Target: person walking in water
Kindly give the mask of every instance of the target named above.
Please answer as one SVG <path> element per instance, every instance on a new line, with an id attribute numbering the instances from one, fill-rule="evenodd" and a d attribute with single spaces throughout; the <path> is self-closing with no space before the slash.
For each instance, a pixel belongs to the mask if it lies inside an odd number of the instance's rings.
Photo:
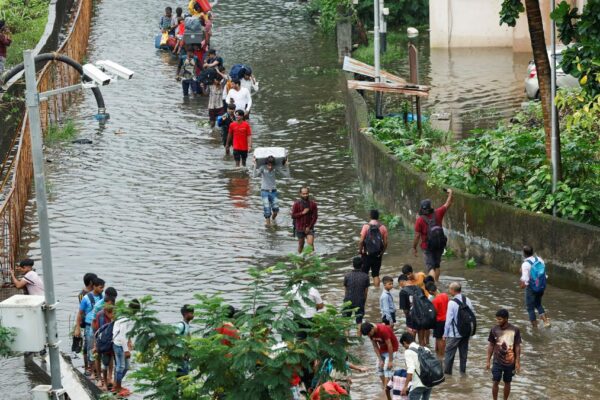
<path id="1" fill-rule="evenodd" d="M 274 224 L 279 211 L 278 200 L 278 195 L 276 187 L 276 176 L 275 159 L 272 155 L 266 158 L 266 163 L 255 170 L 255 177 L 262 176 L 261 189 L 261 197 L 263 205 L 263 210 L 265 221 L 265 225 L 271 225 L 271 219 Z"/>
<path id="2" fill-rule="evenodd" d="M 248 153 L 252 146 L 251 128 L 248 122 L 244 120 L 244 112 L 241 110 L 236 110 L 235 113 L 236 120 L 229 125 L 228 139 L 227 140 L 226 149 L 233 143 L 233 153 L 236 167 L 240 167 L 240 164 L 245 167 Z"/>
<path id="3" fill-rule="evenodd" d="M 305 242 L 314 248 L 314 229 L 318 216 L 318 211 L 317 204 L 314 200 L 310 200 L 309 187 L 302 187 L 300 191 L 300 199 L 295 201 L 292 207 L 291 215 L 294 222 L 295 233 L 298 240 L 298 253 L 302 253 Z"/>
<path id="4" fill-rule="evenodd" d="M 499 386 L 500 380 L 504 381 L 503 399 L 507 400 L 510 394 L 512 377 L 516 373 L 520 373 L 521 337 L 519 329 L 508 322 L 509 316 L 509 312 L 505 309 L 501 309 L 496 312 L 496 319 L 497 325 L 492 328 L 488 338 L 488 342 L 486 370 L 491 370 L 493 382 L 492 395 L 494 400 L 498 400 Z M 493 355 L 493 366 L 491 367 L 490 362 Z"/>
<path id="5" fill-rule="evenodd" d="M 536 316 L 536 309 L 546 328 L 551 325 L 549 320 L 542 305 L 542 299 L 546 286 L 546 276 L 545 263 L 539 256 L 535 255 L 533 247 L 526 245 L 523 248 L 523 255 L 525 259 L 521 266 L 520 288 L 525 289 L 525 302 L 530 321 L 533 327 L 537 327 L 538 323 Z"/>
<path id="6" fill-rule="evenodd" d="M 439 281 L 441 258 L 446 245 L 446 238 L 443 231 L 442 224 L 443 219 L 446 212 L 452 203 L 453 193 L 451 189 L 447 189 L 448 196 L 445 204 L 435 210 L 433 209 L 431 200 L 427 199 L 421 201 L 419 212 L 415 225 L 415 234 L 413 242 L 413 251 L 416 258 L 417 254 L 417 247 L 421 242 L 421 248 L 424 254 L 425 262 L 428 274 L 435 278 L 435 282 Z"/>
<path id="7" fill-rule="evenodd" d="M 353 266 L 353 270 L 347 273 L 344 277 L 344 283 L 343 283 L 345 290 L 344 303 L 351 302 L 349 309 L 359 308 L 358 309 L 355 314 L 355 319 L 357 326 L 357 332 L 360 333 L 360 325 L 362 324 L 365 311 L 365 305 L 368 294 L 368 289 L 370 285 L 370 280 L 367 274 L 362 271 L 362 257 L 356 255 L 352 260 Z M 352 315 L 352 311 L 345 311 L 345 315 L 349 317 Z"/>
<path id="8" fill-rule="evenodd" d="M 380 284 L 380 278 L 379 278 L 382 261 L 382 257 L 388 245 L 388 231 L 386 227 L 379 222 L 379 211 L 375 209 L 370 211 L 370 220 L 368 224 L 364 224 L 361 231 L 359 243 L 359 252 L 363 257 L 363 271 L 368 274 L 370 269 L 373 280 L 373 285 L 378 288 Z"/>
<path id="9" fill-rule="evenodd" d="M 468 352 L 468 348 L 470 336 L 474 334 L 474 330 L 476 325 L 473 306 L 470 300 L 461 293 L 462 289 L 460 282 L 452 282 L 449 286 L 449 294 L 454 297 L 448 304 L 443 338 L 446 340 L 444 367 L 444 374 L 451 375 L 456 352 L 458 349 L 460 361 L 460 371 L 462 374 L 466 373 L 466 368 Z"/>
<path id="10" fill-rule="evenodd" d="M 236 111 L 240 110 L 243 111 L 245 118 L 248 117 L 252 106 L 252 99 L 249 90 L 240 86 L 241 84 L 239 79 L 233 79 L 231 89 L 227 92 L 226 101 L 229 104 L 233 102 L 236 107 Z"/>

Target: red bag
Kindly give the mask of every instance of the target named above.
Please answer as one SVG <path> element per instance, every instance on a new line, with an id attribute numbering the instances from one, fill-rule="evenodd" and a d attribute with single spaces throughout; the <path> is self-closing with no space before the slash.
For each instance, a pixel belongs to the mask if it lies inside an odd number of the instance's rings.
<path id="1" fill-rule="evenodd" d="M 211 4 L 210 4 L 208 0 L 196 0 L 197 5 L 198 4 L 202 11 L 206 13 L 207 12 L 212 10 Z"/>
<path id="2" fill-rule="evenodd" d="M 172 49 L 177 45 L 177 39 L 175 37 L 171 36 L 170 36 L 167 41 L 167 46 Z"/>

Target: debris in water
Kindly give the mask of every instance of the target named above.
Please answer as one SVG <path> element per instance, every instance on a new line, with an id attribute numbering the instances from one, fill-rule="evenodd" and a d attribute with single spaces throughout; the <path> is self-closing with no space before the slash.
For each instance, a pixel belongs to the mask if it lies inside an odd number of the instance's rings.
<path id="1" fill-rule="evenodd" d="M 92 144 L 93 142 L 92 140 L 88 139 L 77 139 L 72 141 L 73 144 Z"/>
<path id="2" fill-rule="evenodd" d="M 300 121 L 298 119 L 294 118 L 291 118 L 287 120 L 287 124 L 290 125 L 294 125 L 299 124 Z"/>

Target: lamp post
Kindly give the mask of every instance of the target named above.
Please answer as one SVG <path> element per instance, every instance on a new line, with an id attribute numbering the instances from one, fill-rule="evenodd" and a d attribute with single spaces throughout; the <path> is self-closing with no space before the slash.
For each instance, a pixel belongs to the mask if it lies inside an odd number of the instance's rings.
<path id="1" fill-rule="evenodd" d="M 31 139 L 31 147 L 39 231 L 46 305 L 45 309 L 46 331 L 49 351 L 51 383 L 52 391 L 57 398 L 63 393 L 61 380 L 59 343 L 56 316 L 56 300 L 54 290 L 54 283 L 51 250 L 45 183 L 43 152 L 43 139 L 39 106 L 41 101 L 45 100 L 54 95 L 65 93 L 86 88 L 95 88 L 96 99 L 100 98 L 99 105 L 99 112 L 104 115 L 104 103 L 97 87 L 109 84 L 112 79 L 116 79 L 105 74 L 102 69 L 107 70 L 122 78 L 131 79 L 133 72 L 111 61 L 105 61 L 99 62 L 100 68 L 87 63 L 82 67 L 71 59 L 65 56 L 46 54 L 34 58 L 32 50 L 24 50 L 24 66 L 19 66 L 14 69 L 25 69 L 26 91 L 26 103 L 28 114 Z M 64 88 L 57 89 L 42 93 L 38 93 L 37 88 L 35 62 L 40 60 L 53 59 L 64 62 L 78 69 L 82 76 L 82 83 Z"/>

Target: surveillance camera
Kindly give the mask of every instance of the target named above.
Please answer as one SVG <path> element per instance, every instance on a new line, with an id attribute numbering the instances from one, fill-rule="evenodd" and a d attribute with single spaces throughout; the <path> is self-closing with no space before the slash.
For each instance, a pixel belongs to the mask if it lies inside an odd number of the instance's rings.
<path id="1" fill-rule="evenodd" d="M 98 62 L 95 64 L 104 70 L 123 79 L 127 79 L 128 80 L 132 78 L 134 74 L 134 72 L 126 68 L 119 64 L 109 60 L 103 60 Z"/>
<path id="2" fill-rule="evenodd" d="M 93 80 L 97 84 L 101 86 L 109 85 L 111 78 L 97 67 L 91 64 L 85 64 L 83 67 L 83 71 L 85 76 Z"/>

